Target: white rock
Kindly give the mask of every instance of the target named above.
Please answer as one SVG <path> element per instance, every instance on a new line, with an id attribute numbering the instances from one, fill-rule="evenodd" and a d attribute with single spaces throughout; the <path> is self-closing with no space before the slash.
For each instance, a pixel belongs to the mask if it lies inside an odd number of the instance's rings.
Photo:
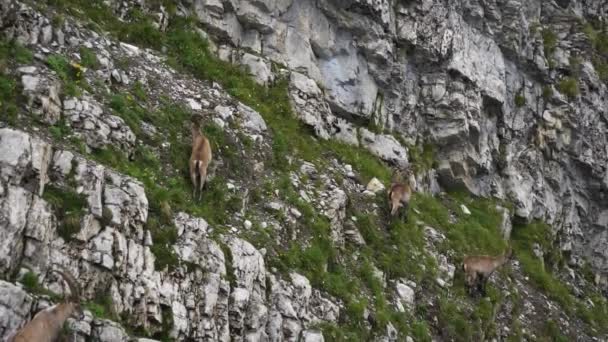
<path id="1" fill-rule="evenodd" d="M 252 223 L 250 220 L 246 220 L 245 219 L 244 224 L 245 229 L 249 229 L 247 230 L 251 229 L 253 224 Z"/>
<path id="2" fill-rule="evenodd" d="M 471 215 L 471 213 L 469 209 L 463 204 L 461 204 L 460 207 L 462 211 L 465 215 Z"/>
<path id="3" fill-rule="evenodd" d="M 385 190 L 385 187 L 383 183 L 375 177 L 369 181 L 369 182 L 366 187 L 366 190 L 373 192 L 375 194 Z"/>
<path id="4" fill-rule="evenodd" d="M 186 100 L 188 104 L 191 109 L 197 111 L 202 109 L 202 105 L 196 100 L 191 98 L 189 98 Z"/>

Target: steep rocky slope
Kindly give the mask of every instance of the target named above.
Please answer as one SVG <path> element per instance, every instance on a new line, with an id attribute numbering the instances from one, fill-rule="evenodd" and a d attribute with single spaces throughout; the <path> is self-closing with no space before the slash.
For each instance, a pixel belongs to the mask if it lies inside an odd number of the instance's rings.
<path id="1" fill-rule="evenodd" d="M 65 290 L 50 269 L 55 262 L 71 269 L 84 291 L 85 317 L 68 321 L 62 336 L 73 341 L 182 340 L 275 340 L 595 340 L 607 339 L 608 309 L 603 293 L 606 270 L 606 87 L 606 39 L 602 2 L 504 2 L 283 1 L 126 1 L 101 3 L 77 0 L 34 2 L 1 0 L 0 216 L 0 336 L 5 339 L 36 312 L 58 300 Z M 466 297 L 457 265 L 467 253 L 500 254 L 509 243 L 515 248 L 515 260 L 493 277 L 487 298 Z M 187 169 L 190 115 L 204 114 L 205 131 L 215 148 L 210 180 L 201 202 L 192 200 Z M 416 170 L 418 187 L 406 222 L 388 220 L 385 200 L 392 169 L 407 166 Z"/>

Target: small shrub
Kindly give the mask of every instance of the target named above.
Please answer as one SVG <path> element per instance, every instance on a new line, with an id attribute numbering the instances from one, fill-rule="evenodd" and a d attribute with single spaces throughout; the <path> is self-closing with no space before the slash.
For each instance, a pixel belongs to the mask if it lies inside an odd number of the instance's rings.
<path id="1" fill-rule="evenodd" d="M 63 55 L 54 54 L 47 58 L 46 62 L 49 67 L 56 72 L 58 76 L 62 81 L 66 95 L 73 97 L 77 97 L 81 95 L 81 88 L 85 86 L 83 76 L 83 68 L 79 65 L 70 63 Z"/>
<path id="2" fill-rule="evenodd" d="M 553 95 L 553 90 L 551 86 L 549 85 L 545 85 L 542 90 L 542 96 L 545 101 L 549 100 Z"/>
<path id="3" fill-rule="evenodd" d="M 517 107 L 522 107 L 526 104 L 526 100 L 524 94 L 521 92 L 519 92 L 515 95 L 514 102 Z"/>
<path id="4" fill-rule="evenodd" d="M 108 207 L 104 206 L 102 210 L 101 225 L 105 227 L 106 227 L 112 224 L 111 223 L 113 219 L 113 214 L 111 210 Z"/>
<path id="5" fill-rule="evenodd" d="M 557 86 L 558 90 L 569 98 L 571 99 L 576 97 L 579 93 L 579 88 L 577 80 L 571 77 L 563 77 L 559 82 Z"/>
<path id="6" fill-rule="evenodd" d="M 153 244 L 150 249 L 155 256 L 155 269 L 160 270 L 164 270 L 166 267 L 170 271 L 178 265 L 179 261 L 172 246 L 177 242 L 177 230 L 173 225 L 162 225 L 157 217 L 149 217 L 145 227 L 151 232 Z"/>
<path id="7" fill-rule="evenodd" d="M 557 35 L 549 28 L 544 28 L 542 31 L 542 36 L 543 40 L 545 57 L 548 59 L 554 52 L 557 46 Z"/>
<path id="8" fill-rule="evenodd" d="M 28 291 L 29 292 L 35 292 L 39 290 L 40 286 L 37 275 L 31 271 L 26 272 L 20 280 L 20 281 Z"/>
<path id="9" fill-rule="evenodd" d="M 18 117 L 18 111 L 15 100 L 18 96 L 16 89 L 16 85 L 15 81 L 11 78 L 0 73 L 0 120 L 4 121 L 12 125 L 16 124 Z"/>
<path id="10" fill-rule="evenodd" d="M 133 86 L 133 93 L 138 100 L 142 101 L 146 101 L 147 99 L 147 93 L 142 83 L 138 81 L 136 81 Z"/>
<path id="11" fill-rule="evenodd" d="M 49 127 L 49 132 L 54 139 L 57 140 L 61 140 L 72 133 L 71 126 L 67 125 L 64 119 L 60 119 L 55 125 Z"/>
<path id="12" fill-rule="evenodd" d="M 598 74 L 599 78 L 605 83 L 608 83 L 608 62 L 598 57 L 594 57 L 592 61 L 594 66 L 594 68 Z"/>
<path id="13" fill-rule="evenodd" d="M 43 198 L 54 207 L 55 214 L 60 223 L 58 230 L 58 234 L 67 241 L 71 240 L 72 236 L 80 230 L 80 221 L 85 212 L 86 204 L 86 199 L 84 195 L 76 193 L 70 190 L 56 187 L 52 185 L 49 185 L 45 187 Z"/>
<path id="14" fill-rule="evenodd" d="M 220 241 L 219 245 L 224 255 L 226 268 L 226 277 L 229 282 L 231 287 L 234 288 L 236 287 L 236 277 L 233 266 L 233 258 L 232 253 L 230 249 L 225 243 L 221 242 Z"/>

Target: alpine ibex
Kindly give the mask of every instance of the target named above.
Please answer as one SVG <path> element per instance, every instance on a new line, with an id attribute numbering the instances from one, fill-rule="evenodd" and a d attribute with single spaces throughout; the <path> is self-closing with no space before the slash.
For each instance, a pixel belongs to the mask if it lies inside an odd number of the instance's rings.
<path id="1" fill-rule="evenodd" d="M 42 310 L 35 315 L 33 319 L 29 322 L 8 341 L 14 342 L 51 342 L 56 340 L 67 318 L 76 312 L 82 314 L 80 303 L 80 291 L 74 278 L 66 270 L 53 270 L 60 274 L 67 283 L 70 289 L 71 295 L 62 302 Z"/>
<path id="2" fill-rule="evenodd" d="M 415 191 L 416 183 L 414 175 L 409 169 L 404 172 L 398 172 L 393 176 L 393 180 L 388 195 L 391 216 L 395 217 L 402 206 L 406 218 L 410 199 L 413 191 Z M 403 176 L 408 179 L 404 181 Z"/>
<path id="3" fill-rule="evenodd" d="M 493 274 L 496 269 L 506 263 L 510 258 L 512 254 L 512 250 L 509 246 L 505 253 L 496 257 L 484 255 L 476 256 L 466 256 L 463 261 L 463 269 L 465 276 L 465 285 L 471 295 L 476 287 L 485 297 L 485 285 L 490 276 Z"/>
<path id="4" fill-rule="evenodd" d="M 207 170 L 212 158 L 212 153 L 210 143 L 209 141 L 201 132 L 200 122 L 202 118 L 199 114 L 192 117 L 192 151 L 189 163 L 190 175 L 193 186 L 193 197 L 195 199 L 197 188 L 199 192 L 199 201 L 201 198 L 202 190 L 207 178 Z"/>

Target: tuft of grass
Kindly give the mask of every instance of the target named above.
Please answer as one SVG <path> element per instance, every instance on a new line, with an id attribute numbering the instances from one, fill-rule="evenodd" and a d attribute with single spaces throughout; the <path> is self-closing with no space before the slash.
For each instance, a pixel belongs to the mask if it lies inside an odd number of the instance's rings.
<path id="1" fill-rule="evenodd" d="M 37 275 L 31 271 L 29 271 L 25 274 L 24 274 L 20 281 L 24 286 L 27 291 L 31 292 L 35 292 L 39 291 L 40 287 L 39 281 Z"/>
<path id="2" fill-rule="evenodd" d="M 544 28 L 541 33 L 542 35 L 544 47 L 544 53 L 546 58 L 549 59 L 553 53 L 554 53 L 557 46 L 557 40 L 558 38 L 554 31 L 553 31 L 549 28 Z"/>
<path id="3" fill-rule="evenodd" d="M 48 130 L 52 137 L 56 140 L 61 140 L 72 133 L 71 127 L 67 124 L 63 118 L 56 123 L 48 128 Z"/>
<path id="4" fill-rule="evenodd" d="M 63 239 L 67 241 L 71 240 L 72 236 L 80 231 L 80 222 L 82 217 L 86 211 L 86 199 L 84 195 L 78 194 L 71 190 L 57 187 L 53 185 L 46 185 L 43 197 L 46 201 L 54 207 L 55 214 L 60 223 L 58 227 L 58 233 Z"/>
<path id="5" fill-rule="evenodd" d="M 439 325 L 442 330 L 442 336 L 449 340 L 464 341 L 474 341 L 474 333 L 468 319 L 467 318 L 462 310 L 462 305 L 447 297 L 442 297 L 439 301 L 439 316 L 438 314 Z"/>
<path id="6" fill-rule="evenodd" d="M 147 99 L 147 93 L 145 88 L 141 82 L 137 81 L 134 84 L 132 89 L 133 93 L 138 100 L 142 101 L 146 101 Z"/>
<path id="7" fill-rule="evenodd" d="M 526 100 L 524 95 L 523 92 L 520 91 L 515 95 L 514 102 L 517 107 L 522 107 L 526 104 Z"/>
<path id="8" fill-rule="evenodd" d="M 557 85 L 558 90 L 563 94 L 567 96 L 570 100 L 576 97 L 579 93 L 579 87 L 578 82 L 575 78 L 571 77 L 565 77 L 561 79 Z"/>
<path id="9" fill-rule="evenodd" d="M 421 172 L 424 172 L 429 170 L 435 166 L 435 159 L 436 149 L 434 145 L 430 144 L 423 144 L 422 146 L 418 145 L 408 145 L 409 157 L 410 164 L 413 165 L 414 172 L 417 174 Z"/>
<path id="10" fill-rule="evenodd" d="M 47 58 L 46 62 L 50 69 L 54 70 L 62 82 L 67 96 L 78 97 L 81 95 L 82 89 L 86 87 L 85 80 L 82 74 L 83 70 L 82 66 L 70 62 L 68 59 L 61 55 L 57 54 L 53 54 Z"/>
<path id="11" fill-rule="evenodd" d="M 84 303 L 83 307 L 88 310 L 92 313 L 94 317 L 102 319 L 108 319 L 116 321 L 120 321 L 120 318 L 115 311 L 113 301 L 108 289 L 95 292 L 94 300 L 89 302 Z"/>
<path id="12" fill-rule="evenodd" d="M 224 255 L 225 259 L 226 273 L 226 277 L 229 282 L 231 287 L 234 288 L 236 287 L 236 277 L 233 266 L 233 258 L 232 253 L 230 249 L 226 244 L 222 242 L 218 242 L 219 245 Z"/>
<path id="13" fill-rule="evenodd" d="M 16 124 L 18 117 L 18 110 L 17 105 L 15 99 L 18 98 L 16 82 L 10 77 L 6 75 L 0 73 L 0 120 L 4 121 L 12 125 Z"/>
<path id="14" fill-rule="evenodd" d="M 551 86 L 549 85 L 545 85 L 542 90 L 542 96 L 545 101 L 549 100 L 553 95 L 553 91 Z"/>
<path id="15" fill-rule="evenodd" d="M 0 71 L 4 72 L 4 69 L 9 62 L 9 61 L 13 61 L 18 64 L 27 64 L 33 62 L 33 54 L 31 50 L 21 45 L 15 41 L 9 41 L 2 39 L 0 42 Z"/>
<path id="16" fill-rule="evenodd" d="M 97 68 L 99 65 L 95 52 L 91 49 L 83 46 L 79 49 L 81 60 L 81 64 L 85 67 L 93 69 Z"/>

